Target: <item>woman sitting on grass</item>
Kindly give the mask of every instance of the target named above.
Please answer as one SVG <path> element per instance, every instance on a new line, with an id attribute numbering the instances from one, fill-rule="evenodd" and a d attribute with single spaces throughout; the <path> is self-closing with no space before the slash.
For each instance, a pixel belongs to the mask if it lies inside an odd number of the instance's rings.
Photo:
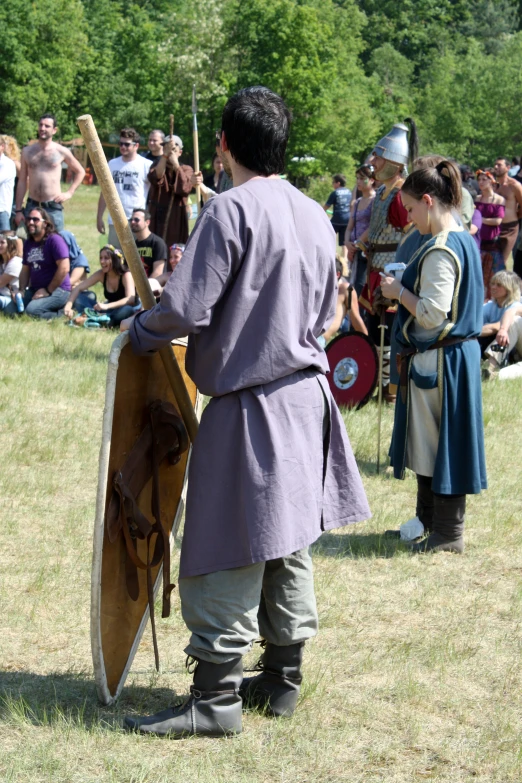
<path id="1" fill-rule="evenodd" d="M 172 273 L 182 258 L 185 248 L 185 244 L 172 244 L 169 250 L 169 258 L 165 270 L 161 276 L 157 278 L 162 287 L 164 287 L 168 281 Z"/>
<path id="2" fill-rule="evenodd" d="M 508 354 L 515 350 L 522 357 L 522 319 L 516 316 L 522 315 L 520 279 L 516 273 L 503 270 L 493 276 L 490 283 L 492 300 L 483 305 L 483 326 L 479 340 L 483 353 L 483 358 L 487 360 L 487 364 L 482 373 L 483 379 L 487 380 L 495 376 Z"/>
<path id="3" fill-rule="evenodd" d="M 0 311 L 3 310 L 11 304 L 12 300 L 12 294 L 18 290 L 19 278 L 22 266 L 21 248 L 20 250 L 21 241 L 15 236 L 6 236 L 0 234 Z"/>
<path id="4" fill-rule="evenodd" d="M 338 294 L 336 310 L 336 314 L 332 322 L 329 327 L 319 339 L 320 344 L 324 347 L 336 335 L 338 331 L 348 333 L 350 329 L 367 335 L 368 331 L 360 314 L 357 295 L 355 288 L 342 276 L 342 262 L 338 255 L 336 258 L 336 270 L 338 282 Z"/>
<path id="5" fill-rule="evenodd" d="M 80 292 L 90 288 L 98 283 L 102 283 L 106 301 L 102 303 L 96 303 L 93 309 L 100 314 L 105 314 L 110 317 L 110 326 L 118 327 L 121 321 L 129 317 L 134 313 L 136 297 L 134 281 L 129 271 L 122 253 L 112 245 L 105 245 L 100 251 L 100 260 L 101 268 L 73 289 L 64 308 L 64 315 L 70 319 L 73 314 L 73 305 Z"/>

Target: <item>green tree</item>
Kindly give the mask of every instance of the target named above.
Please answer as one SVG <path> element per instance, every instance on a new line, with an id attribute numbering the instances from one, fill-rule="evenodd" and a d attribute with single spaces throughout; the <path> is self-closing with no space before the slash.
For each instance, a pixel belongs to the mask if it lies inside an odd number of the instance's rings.
<path id="1" fill-rule="evenodd" d="M 27 0 L 5 0 L 0 6 L 0 23 L 2 46 L 2 55 L 0 59 L 0 121 L 3 131 L 12 133 L 23 143 L 35 135 L 38 116 L 45 112 L 52 112 L 57 116 L 62 134 L 70 132 L 73 127 L 69 109 L 77 88 L 77 79 L 87 47 L 87 38 L 82 3 L 78 0 L 48 0 L 44 3 Z"/>
<path id="2" fill-rule="evenodd" d="M 522 131 L 520 125 L 520 96 L 522 92 L 522 75 L 520 69 L 522 58 L 522 33 L 517 33 L 495 54 L 486 55 L 481 44 L 475 40 L 466 55 L 462 57 L 452 54 L 446 54 L 435 62 L 428 76 L 428 82 L 418 102 L 417 114 L 421 123 L 421 137 L 424 149 L 454 156 L 460 161 L 483 166 L 492 164 L 497 154 L 509 156 L 521 151 L 522 143 Z"/>
<path id="3" fill-rule="evenodd" d="M 293 124 L 289 147 L 289 170 L 295 173 L 312 174 L 351 168 L 376 125 L 370 105 L 369 83 L 358 63 L 358 56 L 363 44 L 361 34 L 364 18 L 353 1 L 347 0 L 341 4 L 326 0 L 319 3 L 294 0 L 274 0 L 269 6 L 262 0 L 242 0 L 234 8 L 233 18 L 230 23 L 230 38 L 235 44 L 235 83 L 231 85 L 231 91 L 251 84 L 262 84 L 276 91 L 285 99 L 293 114 Z"/>

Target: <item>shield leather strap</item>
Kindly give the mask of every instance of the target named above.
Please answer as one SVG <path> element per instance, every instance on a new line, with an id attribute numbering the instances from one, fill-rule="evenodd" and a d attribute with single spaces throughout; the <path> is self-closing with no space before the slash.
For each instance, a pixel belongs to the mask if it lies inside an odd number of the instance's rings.
<path id="1" fill-rule="evenodd" d="M 405 349 L 397 354 L 397 366 L 400 377 L 400 388 L 402 401 L 405 402 L 408 382 L 409 359 L 420 352 L 413 346 L 410 348 Z M 429 346 L 426 350 L 433 350 L 459 344 L 468 341 L 478 339 L 475 337 L 462 338 L 456 337 L 452 338 L 448 337 Z"/>
<path id="2" fill-rule="evenodd" d="M 172 404 L 156 400 L 149 406 L 149 421 L 134 445 L 121 469 L 117 471 L 113 479 L 113 490 L 107 514 L 107 534 L 112 544 L 121 532 L 124 537 L 127 555 L 125 566 L 127 590 L 132 600 L 136 601 L 139 595 L 138 569 L 147 570 L 147 586 L 156 668 L 160 668 L 154 616 L 154 595 L 151 569 L 163 560 L 162 618 L 170 615 L 170 594 L 175 585 L 170 583 L 170 554 L 169 535 L 161 520 L 159 474 L 160 463 L 167 457 L 172 465 L 177 463 L 188 448 L 188 436 L 183 422 Z M 151 509 L 155 522 L 151 523 L 138 507 L 137 498 L 144 487 L 152 477 Z M 137 553 L 137 539 L 147 539 L 147 561 L 142 560 Z M 157 534 L 153 554 L 150 554 L 153 534 Z"/>

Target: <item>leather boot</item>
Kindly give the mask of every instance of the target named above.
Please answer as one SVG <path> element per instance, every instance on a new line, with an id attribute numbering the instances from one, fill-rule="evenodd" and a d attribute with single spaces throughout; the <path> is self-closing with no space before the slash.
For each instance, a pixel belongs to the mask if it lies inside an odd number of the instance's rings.
<path id="1" fill-rule="evenodd" d="M 412 549 L 414 553 L 445 551 L 462 554 L 464 550 L 463 536 L 466 502 L 466 495 L 442 495 L 434 493 L 433 531 L 428 538 L 417 544 L 413 545 Z"/>
<path id="2" fill-rule="evenodd" d="M 140 733 L 177 738 L 193 735 L 216 737 L 242 733 L 242 701 L 239 692 L 243 673 L 242 658 L 236 658 L 229 662 L 221 664 L 210 663 L 202 660 L 197 660 L 190 694 L 179 704 L 151 716 L 126 716 L 125 727 Z"/>
<path id="3" fill-rule="evenodd" d="M 257 676 L 244 679 L 240 689 L 240 693 L 247 707 L 265 710 L 268 715 L 278 717 L 288 717 L 292 715 L 296 707 L 302 679 L 301 670 L 304 642 L 297 643 L 286 646 L 279 646 L 266 642 L 264 652 L 255 668 L 262 670 Z"/>
<path id="4" fill-rule="evenodd" d="M 430 533 L 432 529 L 434 508 L 434 496 L 431 488 L 432 478 L 417 474 L 417 489 L 416 516 L 420 521 L 424 527 L 425 533 Z M 398 530 L 386 530 L 384 535 L 388 537 L 401 538 L 401 529 Z"/>
<path id="5" fill-rule="evenodd" d="M 417 498 L 416 515 L 422 523 L 426 533 L 432 532 L 434 509 L 434 494 L 432 491 L 432 477 L 423 476 L 417 473 Z"/>

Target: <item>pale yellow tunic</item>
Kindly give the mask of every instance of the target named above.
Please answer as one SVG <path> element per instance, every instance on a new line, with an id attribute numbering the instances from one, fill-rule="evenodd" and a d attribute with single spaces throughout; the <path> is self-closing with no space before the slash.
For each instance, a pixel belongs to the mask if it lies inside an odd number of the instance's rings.
<path id="1" fill-rule="evenodd" d="M 451 255 L 443 249 L 434 249 L 427 256 L 422 265 L 416 315 L 409 330 L 410 334 L 421 340 L 432 340 L 438 336 L 448 323 L 447 315 L 450 311 L 456 280 L 456 272 L 455 263 Z M 438 445 L 441 413 L 441 395 L 438 387 L 431 389 L 420 389 L 410 380 L 410 400 L 406 460 L 406 466 L 418 474 L 426 476 L 433 476 Z M 416 354 L 413 359 L 415 370 L 422 375 L 430 375 L 437 372 L 439 349 L 427 351 L 421 354 Z"/>

